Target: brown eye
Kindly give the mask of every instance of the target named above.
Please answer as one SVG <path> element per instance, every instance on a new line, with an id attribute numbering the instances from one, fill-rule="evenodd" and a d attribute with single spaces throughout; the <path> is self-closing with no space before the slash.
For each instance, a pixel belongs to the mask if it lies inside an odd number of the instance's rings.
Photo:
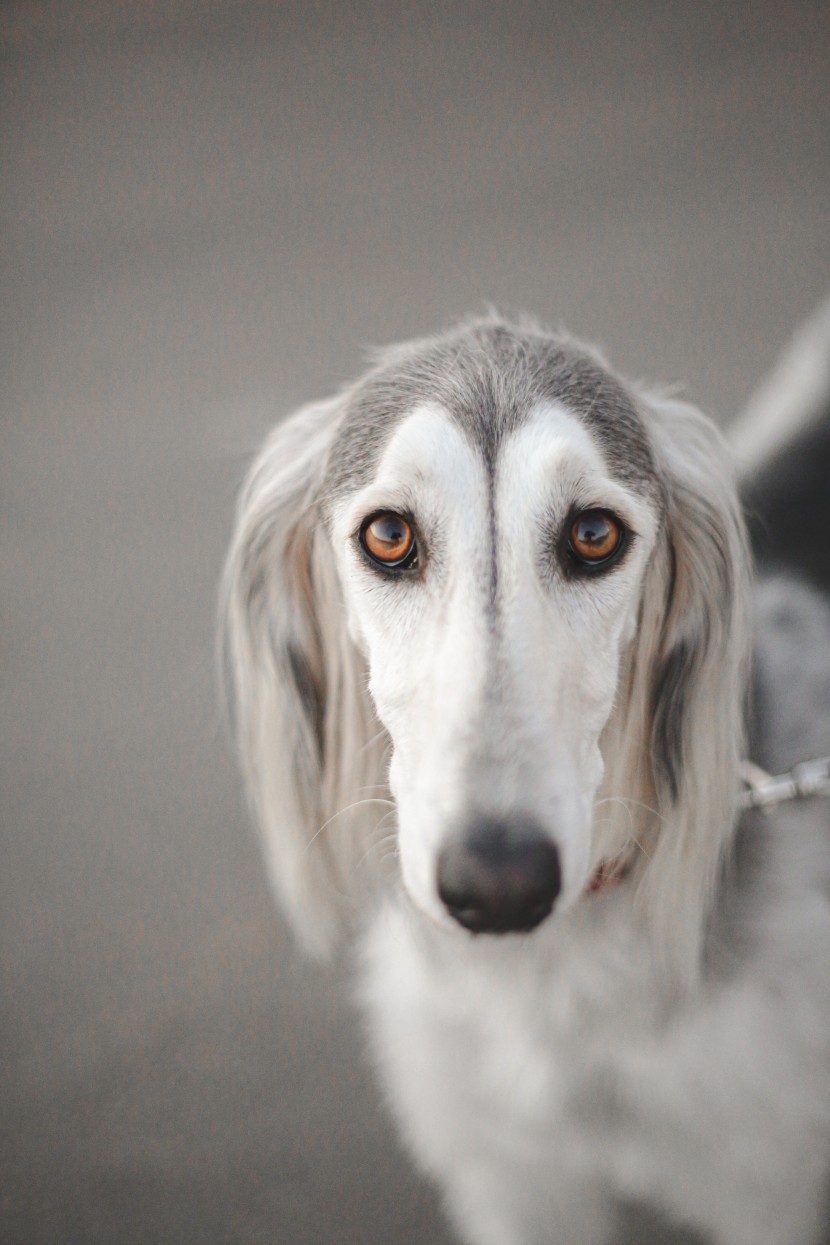
<path id="1" fill-rule="evenodd" d="M 624 529 L 620 521 L 610 512 L 600 509 L 583 511 L 572 523 L 569 534 L 569 549 L 575 560 L 585 566 L 598 566 L 611 560 L 622 548 L 624 536 Z"/>
<path id="2" fill-rule="evenodd" d="M 373 561 L 386 568 L 402 570 L 412 567 L 417 559 L 417 547 L 412 526 L 404 517 L 393 512 L 382 512 L 371 517 L 365 522 L 360 531 L 360 542 L 364 550 Z"/>

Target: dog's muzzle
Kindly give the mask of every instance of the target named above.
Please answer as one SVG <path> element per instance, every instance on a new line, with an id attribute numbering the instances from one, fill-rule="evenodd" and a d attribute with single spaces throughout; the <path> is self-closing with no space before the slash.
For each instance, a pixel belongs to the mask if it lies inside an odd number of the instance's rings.
<path id="1" fill-rule="evenodd" d="M 550 913 L 561 888 L 561 872 L 558 850 L 532 820 L 499 820 L 482 818 L 457 836 L 440 854 L 437 874 L 438 894 L 451 916 L 465 928 L 475 933 L 527 932 L 539 925 Z"/>

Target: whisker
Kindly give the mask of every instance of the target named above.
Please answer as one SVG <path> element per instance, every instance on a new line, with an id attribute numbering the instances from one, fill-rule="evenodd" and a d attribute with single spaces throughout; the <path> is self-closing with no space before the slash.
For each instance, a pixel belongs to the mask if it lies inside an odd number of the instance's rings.
<path id="1" fill-rule="evenodd" d="M 602 805 L 611 803 L 620 805 L 628 815 L 629 821 L 628 835 L 625 843 L 617 855 L 621 856 L 625 851 L 629 843 L 634 843 L 640 852 L 649 860 L 653 857 L 650 852 L 633 832 L 633 816 L 631 806 L 643 808 L 655 814 L 659 819 L 664 820 L 657 812 L 641 802 L 623 797 L 604 797 L 595 804 L 595 810 Z M 612 818 L 603 818 L 595 821 L 595 826 L 599 827 L 614 824 Z"/>
<path id="2" fill-rule="evenodd" d="M 638 800 L 633 797 L 616 796 L 602 797 L 594 804 L 595 810 L 605 803 L 616 803 L 621 805 L 626 808 L 629 813 L 631 808 L 639 808 L 649 813 L 662 822 L 666 821 L 665 816 L 656 809 L 642 801 Z"/>
<path id="3" fill-rule="evenodd" d="M 397 831 L 378 834 L 386 821 L 392 816 L 391 812 L 384 815 L 378 823 L 374 832 L 378 837 L 372 839 L 364 852 L 355 863 L 352 869 L 352 874 L 356 873 L 360 866 L 375 852 L 379 853 L 379 863 L 383 864 L 390 854 L 389 849 L 393 845 L 397 855 Z"/>
<path id="4" fill-rule="evenodd" d="M 356 755 L 357 757 L 361 757 L 381 739 L 386 733 L 385 728 L 381 728 L 377 733 L 372 736 L 361 746 Z"/>
<path id="5" fill-rule="evenodd" d="M 342 808 L 336 812 L 326 821 L 319 828 L 308 842 L 305 850 L 308 851 L 317 838 L 338 818 L 351 811 L 357 808 L 374 804 L 382 804 L 394 809 L 395 805 L 393 801 L 379 797 L 369 798 L 358 800 Z"/>

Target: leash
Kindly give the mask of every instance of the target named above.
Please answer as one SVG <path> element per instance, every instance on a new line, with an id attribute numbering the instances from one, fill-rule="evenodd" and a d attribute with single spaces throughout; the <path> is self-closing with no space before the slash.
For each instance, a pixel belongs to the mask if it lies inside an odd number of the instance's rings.
<path id="1" fill-rule="evenodd" d="M 798 764 L 784 774 L 773 776 L 748 760 L 742 764 L 742 777 L 744 788 L 741 797 L 741 807 L 769 810 L 782 802 L 819 796 L 830 796 L 830 757 L 824 757 Z"/>

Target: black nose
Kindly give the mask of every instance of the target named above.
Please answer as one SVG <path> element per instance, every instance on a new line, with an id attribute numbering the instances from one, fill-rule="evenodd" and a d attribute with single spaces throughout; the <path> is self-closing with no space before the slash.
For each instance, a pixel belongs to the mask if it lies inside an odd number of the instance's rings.
<path id="1" fill-rule="evenodd" d="M 547 917 L 561 888 L 561 872 L 557 848 L 531 820 L 504 820 L 481 819 L 444 849 L 438 860 L 438 894 L 455 921 L 473 932 L 500 933 L 531 930 Z"/>

